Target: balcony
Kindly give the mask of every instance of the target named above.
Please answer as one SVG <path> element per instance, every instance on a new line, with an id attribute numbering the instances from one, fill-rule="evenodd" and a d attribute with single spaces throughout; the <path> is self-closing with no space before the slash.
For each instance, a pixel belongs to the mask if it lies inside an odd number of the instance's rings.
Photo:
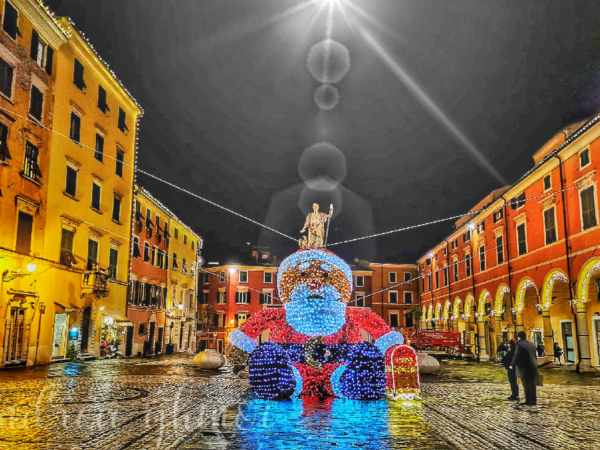
<path id="1" fill-rule="evenodd" d="M 109 283 L 110 273 L 108 269 L 101 269 L 95 268 L 92 270 L 84 271 L 82 275 L 82 283 L 81 287 L 82 291 L 81 297 L 83 298 L 86 295 L 95 295 L 97 299 L 104 298 L 110 294 Z"/>

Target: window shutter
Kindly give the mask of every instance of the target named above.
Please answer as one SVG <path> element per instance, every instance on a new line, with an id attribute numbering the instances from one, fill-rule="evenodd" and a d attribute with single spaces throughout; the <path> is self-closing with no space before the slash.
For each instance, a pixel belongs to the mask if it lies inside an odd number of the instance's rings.
<path id="1" fill-rule="evenodd" d="M 35 61 L 37 60 L 38 51 L 39 43 L 39 35 L 35 29 L 33 29 L 32 32 L 31 46 L 30 53 L 31 58 Z"/>
<path id="2" fill-rule="evenodd" d="M 53 54 L 54 52 L 52 48 L 48 45 L 47 47 L 45 70 L 48 75 L 52 75 Z"/>
<path id="3" fill-rule="evenodd" d="M 247 295 L 247 304 L 250 304 L 251 302 L 251 292 L 252 291 L 248 290 Z"/>

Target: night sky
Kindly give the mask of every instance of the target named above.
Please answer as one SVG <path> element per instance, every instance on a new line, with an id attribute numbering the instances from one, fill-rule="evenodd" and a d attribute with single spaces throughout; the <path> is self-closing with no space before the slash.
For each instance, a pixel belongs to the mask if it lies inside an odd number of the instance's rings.
<path id="1" fill-rule="evenodd" d="M 598 112 L 600 100 L 600 3 L 588 1 L 526 1 L 352 0 L 355 8 L 340 2 L 333 15 L 331 37 L 349 50 L 352 68 L 336 86 L 342 99 L 332 111 L 321 111 L 312 99 L 319 84 L 306 67 L 310 48 L 326 38 L 327 10 L 318 15 L 320 1 L 287 15 L 282 13 L 304 3 L 299 0 L 182 0 L 68 1 L 53 0 L 46 2 L 59 15 L 71 16 L 145 110 L 140 129 L 139 166 L 144 170 L 298 239 L 309 204 L 318 199 L 324 211 L 332 201 L 336 209 L 329 236 L 330 243 L 464 213 L 492 190 L 515 181 L 534 164 L 530 156 L 562 127 Z M 141 174 L 137 180 L 204 238 L 206 261 L 226 262 L 257 244 L 268 245 L 281 258 L 298 248 L 295 243 Z M 453 220 L 442 224 L 330 248 L 348 260 L 360 258 L 384 262 L 411 262 L 453 229 Z M 298 173 L 300 162 L 342 182 L 332 191 L 311 191 Z M 335 168 L 328 167 L 303 150 L 319 142 L 329 142 L 342 152 L 327 159 Z"/>

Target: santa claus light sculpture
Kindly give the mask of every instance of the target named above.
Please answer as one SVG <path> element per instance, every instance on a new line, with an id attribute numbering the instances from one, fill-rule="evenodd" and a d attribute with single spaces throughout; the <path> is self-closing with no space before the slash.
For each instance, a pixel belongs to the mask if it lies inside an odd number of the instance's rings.
<path id="1" fill-rule="evenodd" d="M 391 329 L 380 316 L 368 309 L 346 306 L 351 297 L 353 280 L 351 268 L 339 257 L 323 248 L 309 247 L 297 251 L 282 262 L 278 272 L 278 291 L 285 308 L 264 309 L 254 314 L 237 330 L 230 335 L 231 344 L 251 354 L 248 359 L 250 383 L 258 398 L 274 400 L 300 396 L 338 397 L 363 400 L 380 398 L 386 391 L 393 398 L 411 399 L 420 395 L 416 355 L 411 347 L 405 346 L 402 334 Z M 270 330 L 269 341 L 258 344 L 257 339 L 265 330 Z M 362 341 L 361 329 L 369 333 L 374 340 L 373 344 Z"/>

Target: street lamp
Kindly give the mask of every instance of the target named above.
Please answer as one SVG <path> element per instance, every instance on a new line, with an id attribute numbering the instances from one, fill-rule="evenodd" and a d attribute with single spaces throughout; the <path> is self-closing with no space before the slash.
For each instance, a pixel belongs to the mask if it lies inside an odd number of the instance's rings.
<path id="1" fill-rule="evenodd" d="M 9 282 L 17 278 L 25 277 L 34 273 L 37 269 L 37 265 L 34 263 L 27 263 L 26 268 L 28 273 L 22 273 L 20 268 L 18 271 L 11 271 L 7 270 L 3 272 L 2 278 L 3 282 Z"/>

